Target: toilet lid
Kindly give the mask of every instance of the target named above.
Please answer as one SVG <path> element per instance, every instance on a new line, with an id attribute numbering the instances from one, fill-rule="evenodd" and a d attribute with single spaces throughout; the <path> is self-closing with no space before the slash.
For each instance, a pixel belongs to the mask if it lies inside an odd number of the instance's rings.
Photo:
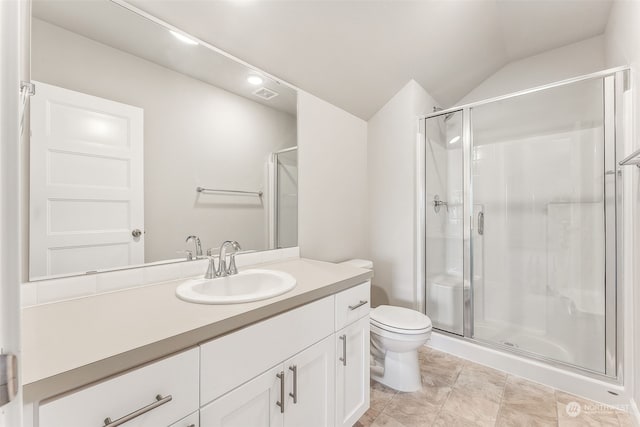
<path id="1" fill-rule="evenodd" d="M 431 329 L 432 325 L 431 321 L 429 317 L 417 311 L 401 307 L 382 305 L 371 311 L 370 316 L 372 321 L 380 327 L 384 329 L 393 329 L 411 331 L 419 331 Z"/>

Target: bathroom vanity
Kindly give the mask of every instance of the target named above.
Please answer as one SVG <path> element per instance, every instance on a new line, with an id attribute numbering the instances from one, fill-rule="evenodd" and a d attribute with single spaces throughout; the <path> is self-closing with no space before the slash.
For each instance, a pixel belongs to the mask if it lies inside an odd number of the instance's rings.
<path id="1" fill-rule="evenodd" d="M 175 281 L 24 309 L 24 387 L 26 407 L 33 411 L 33 427 L 80 427 L 109 425 L 202 427 L 225 426 L 352 426 L 369 407 L 369 329 L 370 271 L 353 267 L 303 259 L 293 259 L 259 267 L 288 273 L 296 278 L 297 286 L 287 293 L 271 299 L 244 304 L 218 305 L 193 304 L 176 298 L 175 291 L 182 281 Z"/>

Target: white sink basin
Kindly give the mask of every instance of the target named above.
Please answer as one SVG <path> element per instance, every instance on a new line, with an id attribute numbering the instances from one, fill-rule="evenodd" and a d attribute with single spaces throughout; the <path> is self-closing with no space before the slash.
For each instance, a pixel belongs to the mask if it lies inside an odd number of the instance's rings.
<path id="1" fill-rule="evenodd" d="M 294 277 L 287 273 L 278 271 L 255 269 L 250 269 L 231 276 L 209 279 L 200 278 L 188 280 L 177 287 L 176 294 L 180 299 L 190 302 L 206 304 L 230 304 L 250 302 L 271 298 L 286 293 L 297 285 Z"/>

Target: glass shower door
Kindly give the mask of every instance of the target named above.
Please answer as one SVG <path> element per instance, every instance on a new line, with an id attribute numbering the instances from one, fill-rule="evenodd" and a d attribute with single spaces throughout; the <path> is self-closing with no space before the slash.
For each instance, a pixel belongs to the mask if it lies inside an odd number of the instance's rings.
<path id="1" fill-rule="evenodd" d="M 298 226 L 298 204 L 297 200 L 298 196 L 298 171 L 297 148 L 293 147 L 274 154 L 275 182 L 274 219 L 274 248 L 280 248 L 293 247 L 298 245 L 298 238 L 297 234 Z"/>
<path id="2" fill-rule="evenodd" d="M 425 269 L 426 287 L 425 291 L 426 311 L 435 328 L 460 335 L 464 333 L 464 260 L 464 198 L 463 135 L 462 110 L 425 119 L 425 126 L 425 213 L 426 249 Z"/>
<path id="3" fill-rule="evenodd" d="M 616 279 L 606 268 L 607 251 L 615 248 L 615 171 L 615 149 L 605 136 L 605 79 L 593 79 L 476 106 L 471 109 L 471 164 L 473 296 L 473 337 L 496 345 L 512 347 L 539 357 L 559 361 L 601 373 L 606 373 L 606 284 Z"/>

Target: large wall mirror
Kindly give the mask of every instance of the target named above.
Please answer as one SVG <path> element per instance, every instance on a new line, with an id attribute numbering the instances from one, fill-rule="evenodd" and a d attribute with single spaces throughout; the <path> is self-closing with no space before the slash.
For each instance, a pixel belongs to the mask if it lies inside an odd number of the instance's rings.
<path id="1" fill-rule="evenodd" d="M 151 263 L 184 260 L 199 255 L 198 240 L 203 254 L 228 239 L 239 241 L 243 250 L 261 250 L 297 246 L 297 195 L 296 90 L 229 58 L 183 32 L 108 0 L 89 1 L 35 0 L 32 8 L 31 75 L 37 89 L 30 106 L 29 215 L 29 280 L 90 273 Z"/>

